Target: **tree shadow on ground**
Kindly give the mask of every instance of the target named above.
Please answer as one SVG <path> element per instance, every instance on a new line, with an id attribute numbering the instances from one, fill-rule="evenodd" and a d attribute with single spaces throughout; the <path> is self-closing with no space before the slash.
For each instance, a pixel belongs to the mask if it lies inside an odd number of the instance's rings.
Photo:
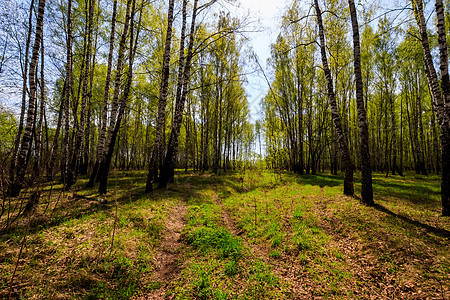
<path id="1" fill-rule="evenodd" d="M 440 192 L 439 188 L 434 189 L 430 186 L 427 186 L 409 183 L 394 182 L 380 179 L 373 179 L 373 186 L 374 192 L 377 196 L 381 196 L 385 199 L 393 197 L 402 199 L 407 200 L 412 203 L 416 205 L 430 206 L 435 206 L 439 199 Z M 429 185 L 433 184 L 433 181 L 429 181 Z"/>
<path id="2" fill-rule="evenodd" d="M 412 219 L 406 216 L 399 214 L 396 213 L 390 210 L 384 206 L 380 204 L 375 204 L 373 207 L 377 210 L 381 212 L 385 213 L 395 218 L 397 218 L 403 221 L 404 222 L 414 226 L 419 227 L 425 230 L 429 233 L 432 233 L 438 236 L 449 239 L 450 237 L 450 231 L 442 228 L 437 228 L 432 226 Z"/>
<path id="3" fill-rule="evenodd" d="M 206 187 L 211 184 L 213 184 L 217 187 L 217 191 L 227 193 L 227 187 L 238 193 L 246 193 L 261 189 L 272 189 L 278 186 L 288 184 L 295 182 L 302 185 L 309 185 L 322 187 L 326 186 L 330 187 L 334 187 L 342 184 L 343 180 L 343 176 L 323 175 L 300 175 L 290 172 L 283 172 L 280 174 L 273 174 L 273 180 L 268 180 L 260 172 L 248 169 L 246 175 L 242 175 L 240 172 L 234 171 L 230 171 L 219 175 L 206 173 L 204 174 L 196 174 L 194 181 L 197 187 Z M 184 177 L 179 177 L 178 181 L 182 182 Z M 250 179 L 247 177 L 253 177 Z"/>
<path id="4" fill-rule="evenodd" d="M 40 218 L 30 226 L 25 217 L 14 226 L 1 230 L 0 235 L 4 240 L 12 231 L 23 230 L 28 227 L 29 233 L 35 233 L 58 225 L 72 219 L 78 219 L 101 211 L 110 212 L 117 205 L 129 204 L 141 199 L 148 199 L 148 201 L 161 201 L 166 199 L 177 198 L 186 201 L 193 197 L 200 197 L 199 192 L 214 185 L 215 190 L 222 196 L 229 194 L 231 189 L 238 194 L 250 192 L 257 189 L 270 189 L 279 185 L 295 181 L 299 184 L 304 185 L 336 187 L 342 185 L 343 177 L 339 175 L 299 175 L 287 172 L 283 172 L 279 178 L 272 181 L 257 180 L 259 175 L 263 176 L 256 171 L 248 170 L 247 175 L 253 176 L 254 181 L 246 187 L 245 176 L 236 171 L 231 171 L 218 175 L 210 173 L 201 173 L 185 172 L 177 170 L 174 183 L 163 189 L 157 189 L 152 193 L 146 194 L 144 190 L 146 179 L 146 171 L 124 171 L 112 172 L 109 179 L 108 191 L 107 195 L 98 195 L 98 186 L 91 188 L 85 188 L 87 178 L 81 178 L 69 193 L 75 193 L 73 197 L 66 199 L 64 203 L 59 203 L 53 214 L 48 218 Z M 388 181 L 381 178 L 374 178 L 374 189 L 377 196 L 388 201 L 392 201 L 392 196 L 409 201 L 416 205 L 437 207 L 438 193 L 429 186 L 437 179 L 428 181 L 427 186 L 408 183 Z M 409 223 L 424 227 L 428 231 L 433 232 L 433 228 L 438 232 L 448 234 L 448 231 L 432 227 L 396 214 L 381 205 L 377 209 L 398 217 L 408 219 Z M 55 195 L 61 192 L 62 187 L 52 189 Z M 102 198 L 108 201 L 101 202 Z M 51 208 L 54 203 L 50 203 Z M 360 181 L 356 178 L 355 182 Z"/>
<path id="5" fill-rule="evenodd" d="M 302 184 L 316 185 L 320 187 L 328 186 L 329 187 L 333 187 L 344 184 L 343 183 L 343 177 L 338 175 L 297 175 L 296 180 L 297 183 Z"/>

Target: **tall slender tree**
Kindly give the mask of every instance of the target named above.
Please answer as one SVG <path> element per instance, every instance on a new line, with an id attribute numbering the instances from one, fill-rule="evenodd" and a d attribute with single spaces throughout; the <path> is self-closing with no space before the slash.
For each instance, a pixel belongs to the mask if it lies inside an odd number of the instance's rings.
<path id="1" fill-rule="evenodd" d="M 175 161 L 178 150 L 178 145 L 180 132 L 184 109 L 184 106 L 188 92 L 188 88 L 193 51 L 193 47 L 195 38 L 195 34 L 198 0 L 194 0 L 193 12 L 192 15 L 188 49 L 182 75 L 179 79 L 178 85 L 182 91 L 180 97 L 178 97 L 178 91 L 175 107 L 174 118 L 172 124 L 172 129 L 166 155 L 164 161 L 163 169 L 161 171 L 161 176 L 159 184 L 159 188 L 165 188 L 171 179 L 173 179 L 175 166 Z"/>
<path id="2" fill-rule="evenodd" d="M 92 37 L 93 9 L 93 0 L 85 0 L 85 13 L 86 23 L 84 53 L 83 54 L 84 68 L 82 68 L 81 80 L 80 84 L 82 85 L 81 106 L 79 121 L 75 136 L 75 143 L 67 175 L 67 179 L 65 183 L 67 190 L 76 182 L 80 164 L 80 160 L 82 156 L 84 147 L 83 142 L 86 124 L 87 105 L 88 97 L 88 82 L 91 69 Z M 76 114 L 73 118 L 77 118 Z"/>
<path id="3" fill-rule="evenodd" d="M 441 0 L 436 0 L 435 4 L 437 20 L 438 39 L 440 58 L 440 71 L 442 95 L 445 108 L 444 112 L 444 116 L 442 116 L 441 143 L 442 150 L 441 159 L 442 169 L 441 190 L 442 212 L 442 216 L 450 216 L 450 77 L 448 67 L 448 44 L 447 42 L 445 17 L 443 1 Z"/>
<path id="4" fill-rule="evenodd" d="M 56 162 L 59 144 L 59 139 L 62 125 L 64 109 L 65 105 L 64 99 L 65 89 L 66 91 L 67 78 L 64 78 L 64 84 L 62 90 L 62 94 L 61 101 L 59 106 L 57 124 L 55 131 L 54 137 L 53 138 L 52 145 L 48 154 L 49 158 L 46 168 L 46 181 L 52 181 L 54 177 L 54 169 Z"/>
<path id="5" fill-rule="evenodd" d="M 45 74 L 44 69 L 45 64 L 44 63 L 44 44 L 42 41 L 40 52 L 41 52 L 40 71 L 40 79 L 39 83 L 40 89 L 40 94 L 39 101 L 40 105 L 39 110 L 39 117 L 36 130 L 35 131 L 35 158 L 33 168 L 33 175 L 35 178 L 39 177 L 40 173 L 41 162 L 43 157 L 43 131 L 46 101 L 45 79 L 44 74 Z"/>
<path id="6" fill-rule="evenodd" d="M 116 72 L 114 80 L 114 90 L 112 102 L 112 106 L 109 125 L 107 134 L 107 138 L 105 143 L 105 156 L 108 150 L 112 146 L 114 150 L 114 144 L 111 145 L 112 141 L 112 135 L 115 129 L 118 120 L 117 116 L 120 106 L 120 102 L 119 100 L 122 88 L 123 80 L 123 74 L 124 64 L 126 45 L 127 38 L 130 25 L 130 11 L 132 6 L 133 0 L 127 0 L 125 18 L 123 29 L 119 44 Z M 108 176 L 109 166 L 104 156 L 100 164 L 97 176 L 98 176 L 101 182 L 101 177 Z M 106 185 L 104 185 L 104 192 L 101 193 L 106 193 Z M 102 180 L 105 182 L 105 179 Z"/>
<path id="7" fill-rule="evenodd" d="M 116 24 L 117 10 L 118 0 L 114 0 L 113 6 L 113 10 L 111 22 L 111 27 L 109 43 L 109 50 L 107 68 L 103 98 L 103 104 L 101 118 L 101 126 L 98 138 L 97 153 L 96 161 L 90 177 L 90 179 L 87 185 L 89 187 L 93 187 L 95 182 L 96 182 L 100 164 L 103 159 L 104 155 L 106 151 L 106 135 L 107 127 L 108 105 L 109 99 L 111 78 L 113 57 L 114 52 L 115 36 L 115 28 Z"/>
<path id="8" fill-rule="evenodd" d="M 136 36 L 134 36 L 134 19 L 136 11 L 136 0 L 131 1 L 127 2 L 127 13 L 125 21 L 123 38 L 127 36 L 128 27 L 130 30 L 128 64 L 127 80 L 124 89 L 119 105 L 117 117 L 113 130 L 110 130 L 111 137 L 110 135 L 108 146 L 108 150 L 100 168 L 102 172 L 101 173 L 99 188 L 99 194 L 105 194 L 107 191 L 107 184 L 108 176 L 116 140 L 129 98 L 133 79 L 133 65 L 140 33 L 142 11 L 141 9 L 137 29 Z M 131 12 L 129 7 L 131 3 Z"/>
<path id="9" fill-rule="evenodd" d="M 433 63 L 433 59 L 431 54 L 428 36 L 426 23 L 423 10 L 423 4 L 422 0 L 412 1 L 414 13 L 419 30 L 423 52 L 426 77 L 431 91 L 433 105 L 441 130 L 441 161 L 442 167 L 441 190 L 442 212 L 442 216 L 450 216 L 450 88 L 448 68 L 448 57 L 444 10 L 442 0 L 436 0 L 436 13 L 438 24 L 438 39 L 440 58 L 440 69 L 442 93 L 439 84 L 439 80 Z"/>
<path id="10" fill-rule="evenodd" d="M 358 123 L 360 130 L 360 145 L 362 186 L 361 193 L 362 200 L 366 205 L 374 205 L 372 182 L 372 174 L 369 138 L 367 116 L 364 99 L 361 66 L 360 41 L 356 7 L 355 8 L 354 0 L 348 0 L 352 24 L 353 39 L 354 67 L 356 94 L 356 98 L 358 119 Z"/>
<path id="11" fill-rule="evenodd" d="M 14 173 L 16 168 L 18 153 L 19 153 L 20 143 L 23 131 L 24 126 L 24 119 L 26 107 L 27 90 L 27 86 L 29 58 L 29 50 L 31 41 L 32 29 L 32 25 L 34 5 L 34 0 L 32 0 L 30 4 L 28 23 L 28 30 L 26 43 L 25 48 L 25 55 L 22 74 L 23 78 L 22 89 L 22 98 L 20 118 L 13 151 L 12 158 L 11 157 L 10 176 L 13 181 Z"/>
<path id="12" fill-rule="evenodd" d="M 67 175 L 69 164 L 69 160 L 70 148 L 69 144 L 70 140 L 70 108 L 72 101 L 72 91 L 73 77 L 72 73 L 73 63 L 73 49 L 72 16 L 72 0 L 68 0 L 67 13 L 67 26 L 66 49 L 66 73 L 64 95 L 63 103 L 64 107 L 64 137 L 62 150 L 61 173 L 61 178 L 63 183 L 66 184 Z"/>
<path id="13" fill-rule="evenodd" d="M 152 182 L 158 175 L 158 170 L 160 158 L 164 150 L 165 141 L 162 140 L 166 114 L 166 105 L 168 92 L 170 69 L 171 46 L 172 36 L 172 27 L 174 19 L 174 0 L 170 0 L 169 3 L 167 23 L 166 37 L 163 57 L 161 81 L 159 97 L 156 130 L 152 153 L 149 165 L 149 171 L 147 176 L 146 189 L 145 189 L 147 193 L 152 191 L 153 187 Z M 182 30 L 181 29 L 182 35 L 180 44 L 184 44 L 184 39 L 185 19 L 183 19 Z M 184 17 L 186 14 L 187 1 L 184 0 L 182 9 Z"/>
<path id="14" fill-rule="evenodd" d="M 322 20 L 322 14 L 317 0 L 314 1 L 319 30 L 320 46 L 321 51 L 322 63 L 327 83 L 328 97 L 330 102 L 332 119 L 333 117 L 335 131 L 338 139 L 338 143 L 345 173 L 344 182 L 344 195 L 354 195 L 353 178 L 353 163 L 352 163 L 348 146 L 347 138 L 344 131 L 343 132 L 341 117 L 338 111 L 333 85 L 331 73 L 328 64 L 326 49 L 324 32 Z"/>
<path id="15" fill-rule="evenodd" d="M 26 125 L 24 129 L 24 133 L 22 138 L 20 151 L 18 157 L 15 173 L 15 177 L 10 184 L 8 194 L 13 197 L 18 196 L 23 186 L 26 169 L 29 161 L 32 144 L 32 137 L 35 126 L 36 116 L 37 93 L 36 74 L 42 40 L 45 7 L 46 1 L 44 0 L 39 0 L 38 11 L 36 22 L 36 28 L 35 37 L 30 64 L 29 75 L 30 93 L 27 114 Z"/>

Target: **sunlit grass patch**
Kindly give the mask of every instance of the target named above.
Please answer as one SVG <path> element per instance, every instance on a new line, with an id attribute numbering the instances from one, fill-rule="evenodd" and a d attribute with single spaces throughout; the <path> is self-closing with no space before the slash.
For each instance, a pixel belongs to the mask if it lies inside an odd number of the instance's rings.
<path id="1" fill-rule="evenodd" d="M 182 272 L 180 282 L 174 287 L 173 292 L 176 296 L 177 299 L 228 299 L 223 297 L 228 297 L 229 293 L 228 288 L 228 281 L 229 279 L 225 272 L 224 266 L 222 261 L 213 257 L 198 257 L 193 261 L 186 263 Z"/>
<path id="2" fill-rule="evenodd" d="M 238 263 L 243 265 L 235 270 L 235 267 L 230 267 L 235 263 L 231 260 L 223 261 L 213 257 L 196 257 L 194 262 L 192 261 L 186 264 L 182 272 L 182 278 L 180 283 L 173 289 L 177 299 L 282 299 L 285 297 L 282 290 L 286 288 L 286 283 L 281 281 L 271 270 L 271 267 L 261 261 L 248 259 L 244 262 Z"/>
<path id="3" fill-rule="evenodd" d="M 188 243 L 194 246 L 194 248 L 204 251 L 214 250 L 220 258 L 232 258 L 236 260 L 242 256 L 242 246 L 240 240 L 232 235 L 228 230 L 222 227 L 213 228 L 201 226 L 196 228 L 187 234 L 187 239 Z"/>
<path id="4" fill-rule="evenodd" d="M 376 258 L 377 271 L 373 271 L 378 280 L 389 280 L 400 286 L 407 286 L 407 290 L 414 286 L 419 286 L 422 291 L 426 291 L 422 296 L 433 294 L 432 290 L 446 288 L 442 283 L 449 280 L 448 271 L 445 276 L 440 270 L 445 269 L 449 264 L 450 256 L 447 250 L 450 236 L 444 237 L 450 228 L 450 220 L 439 217 L 440 203 L 435 192 L 440 184 L 432 176 L 423 182 L 419 179 L 418 183 L 412 176 L 387 178 L 379 175 L 375 175 L 374 191 L 376 207 L 369 207 L 362 205 L 350 198 L 342 198 L 342 202 L 332 201 L 327 207 L 325 214 L 334 216 L 330 220 L 335 231 L 342 235 L 361 241 L 364 246 L 365 252 Z M 424 189 L 431 193 L 423 197 L 421 195 Z M 388 295 L 395 296 L 394 291 L 387 291 Z M 428 278 L 424 281 L 424 276 Z"/>
<path id="5" fill-rule="evenodd" d="M 254 299 L 259 296 L 265 299 L 274 299 L 282 297 L 278 287 L 279 279 L 271 272 L 270 267 L 257 260 L 250 259 L 250 250 L 244 245 L 240 237 L 233 235 L 228 228 L 224 227 L 223 220 L 224 209 L 217 203 L 225 203 L 229 197 L 235 197 L 244 191 L 239 185 L 228 185 L 227 181 L 241 175 L 237 174 L 232 176 L 228 175 L 220 180 L 225 185 L 206 185 L 204 189 L 196 199 L 191 199 L 188 203 L 188 224 L 185 230 L 185 238 L 190 250 L 188 250 L 189 263 L 185 264 L 183 268 L 181 281 L 175 287 L 175 293 L 179 299 Z M 280 244 L 281 240 L 277 228 L 273 228 L 271 234 L 275 245 Z M 261 191 L 249 185 L 243 188 L 254 189 L 250 193 L 262 195 Z"/>
<path id="6" fill-rule="evenodd" d="M 219 222 L 220 214 L 220 210 L 216 207 L 212 205 L 202 204 L 198 205 L 190 205 L 188 208 L 188 226 L 207 226 L 212 227 Z"/>

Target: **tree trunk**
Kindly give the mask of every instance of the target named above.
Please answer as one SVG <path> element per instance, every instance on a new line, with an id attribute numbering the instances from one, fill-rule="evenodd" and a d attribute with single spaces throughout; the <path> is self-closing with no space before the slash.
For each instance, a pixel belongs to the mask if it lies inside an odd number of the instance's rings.
<path id="1" fill-rule="evenodd" d="M 10 173 L 11 180 L 13 180 L 17 162 L 18 152 L 19 154 L 20 141 L 22 136 L 26 106 L 27 84 L 28 73 L 29 55 L 29 50 L 31 41 L 32 25 L 32 18 L 34 6 L 34 0 L 32 0 L 30 5 L 28 25 L 28 31 L 25 49 L 25 59 L 23 67 L 23 71 L 22 76 L 23 76 L 22 95 L 22 100 L 20 117 L 19 122 L 18 129 L 15 140 L 14 148 L 11 160 Z"/>
<path id="2" fill-rule="evenodd" d="M 413 7 L 421 38 L 421 42 L 424 56 L 425 70 L 429 87 L 432 95 L 433 105 L 441 130 L 441 159 L 442 169 L 441 190 L 442 212 L 442 216 L 450 216 L 450 88 L 448 68 L 448 61 L 447 44 L 444 11 L 442 0 L 436 0 L 436 13 L 438 21 L 438 40 L 440 55 L 440 70 L 442 86 L 442 94 L 439 85 L 439 81 L 434 66 L 429 44 L 425 18 L 423 12 L 423 4 L 421 0 L 416 1 L 412 1 Z"/>
<path id="3" fill-rule="evenodd" d="M 297 113 L 298 123 L 298 131 L 297 135 L 298 147 L 298 166 L 297 171 L 300 175 L 304 173 L 304 156 L 303 151 L 304 153 L 303 146 L 303 84 L 301 84 L 300 64 L 299 59 L 297 54 L 296 58 L 297 80 L 297 101 L 298 109 Z M 262 153 L 261 148 L 260 150 L 260 155 Z M 261 147 L 261 141 L 260 144 L 260 149 Z"/>
<path id="4" fill-rule="evenodd" d="M 84 148 L 82 152 L 82 156 L 79 161 L 81 161 L 79 171 L 83 175 L 87 174 L 89 163 L 90 144 L 91 122 L 92 93 L 93 87 L 93 79 L 95 67 L 96 49 L 97 39 L 97 35 L 96 35 L 94 47 L 92 49 L 92 40 L 93 30 L 94 12 L 95 0 L 91 0 L 89 3 L 89 18 L 88 35 L 90 38 L 90 47 L 88 44 L 88 51 L 86 57 L 88 59 L 90 59 L 90 67 L 88 72 L 89 82 L 89 90 L 87 93 L 87 114 L 85 123 L 86 123 L 84 134 Z"/>
<path id="5" fill-rule="evenodd" d="M 204 82 L 205 84 L 205 77 L 204 70 L 203 67 L 200 71 L 201 84 L 202 114 L 201 143 L 202 163 L 201 165 L 202 171 L 207 171 L 209 168 L 209 137 L 210 129 L 209 131 L 210 121 L 209 123 L 210 117 L 210 111 L 209 96 L 205 90 Z"/>
<path id="6" fill-rule="evenodd" d="M 55 130 L 55 134 L 53 139 L 52 146 L 50 150 L 48 163 L 46 169 L 46 178 L 49 182 L 53 180 L 53 175 L 54 177 L 53 171 L 56 161 L 56 157 L 58 149 L 59 144 L 58 142 L 61 129 L 64 109 L 64 94 L 66 89 L 67 81 L 67 77 L 64 83 L 64 84 L 62 92 L 63 96 L 61 99 L 61 101 L 58 114 L 57 125 Z"/>
<path id="7" fill-rule="evenodd" d="M 104 195 L 107 191 L 107 181 L 115 144 L 116 138 L 120 128 L 122 118 L 123 118 L 130 93 L 133 75 L 133 64 L 139 38 L 141 18 L 142 14 L 140 14 L 136 37 L 134 37 L 134 21 L 136 0 L 132 0 L 132 4 L 131 13 L 129 13 L 130 0 L 127 1 L 127 13 L 122 38 L 126 39 L 128 28 L 130 25 L 130 38 L 128 68 L 127 80 L 121 100 L 119 104 L 119 109 L 115 126 L 111 133 L 111 139 L 108 146 L 108 151 L 100 168 L 101 172 L 100 183 L 98 193 Z"/>
<path id="8" fill-rule="evenodd" d="M 82 93 L 81 102 L 80 121 L 76 132 L 74 152 L 73 151 L 65 188 L 68 189 L 76 182 L 84 146 L 84 139 L 86 123 L 87 104 L 88 96 L 88 87 L 89 73 L 91 70 L 90 61 L 91 63 L 92 37 L 93 7 L 93 0 L 86 0 L 86 22 L 87 20 L 86 29 L 87 41 L 85 45 L 84 61 L 85 63 L 81 79 L 82 83 Z"/>
<path id="9" fill-rule="evenodd" d="M 339 114 L 335 97 L 332 78 L 327 59 L 326 52 L 325 39 L 321 12 L 318 4 L 318 0 L 315 0 L 315 7 L 319 29 L 320 44 L 322 61 L 325 75 L 327 82 L 328 96 L 331 108 L 331 112 L 335 127 L 335 131 L 337 136 L 345 175 L 344 180 L 344 194 L 350 196 L 354 194 L 353 179 L 353 170 L 354 168 L 350 156 L 347 139 L 343 130 L 342 125 L 341 117 Z"/>
<path id="10" fill-rule="evenodd" d="M 374 205 L 372 183 L 371 157 L 370 154 L 369 137 L 367 117 L 364 101 L 363 92 L 363 85 L 361 69 L 360 46 L 359 30 L 358 25 L 356 8 L 355 7 L 354 0 L 348 0 L 352 23 L 354 52 L 354 67 L 356 91 L 356 96 L 358 120 L 360 131 L 360 144 L 361 166 L 362 186 L 361 191 L 362 201 L 367 205 Z"/>
<path id="11" fill-rule="evenodd" d="M 33 169 L 33 174 L 35 178 L 39 177 L 42 158 L 43 157 L 42 152 L 42 135 L 44 119 L 45 105 L 45 97 L 46 99 L 45 90 L 44 64 L 44 45 L 42 41 L 41 46 L 41 52 L 40 75 L 40 101 L 39 118 L 36 131 L 35 138 L 35 159 Z"/>
<path id="12" fill-rule="evenodd" d="M 117 114 L 120 106 L 119 99 L 120 92 L 122 84 L 123 70 L 124 58 L 126 45 L 126 41 L 128 33 L 130 20 L 130 12 L 132 0 L 127 0 L 127 5 L 126 10 L 125 21 L 123 30 L 119 44 L 119 48 L 118 53 L 116 75 L 114 81 L 114 91 L 112 103 L 112 108 L 110 118 L 110 122 L 108 130 L 108 134 L 105 146 L 108 152 L 110 147 L 114 147 L 114 145 L 111 145 L 112 141 L 112 135 L 116 127 L 116 124 L 118 119 Z M 97 177 L 101 179 L 106 175 L 102 173 L 106 170 L 101 165 L 105 165 L 105 160 L 103 156 L 103 159 L 100 163 L 100 166 L 97 175 Z M 117 132 L 115 137 L 117 137 Z M 109 164 L 108 167 L 109 170 Z"/>
<path id="13" fill-rule="evenodd" d="M 174 0 L 170 0 L 169 3 L 167 28 L 164 52 L 163 58 L 162 71 L 158 109 L 157 125 L 153 149 L 149 165 L 149 170 L 145 190 L 147 193 L 153 191 L 153 180 L 158 174 L 158 170 L 160 162 L 160 158 L 163 152 L 163 147 L 165 142 L 162 138 L 165 125 L 166 104 L 167 100 L 170 71 L 171 44 L 172 36 L 172 26 L 174 18 L 173 16 L 174 10 Z M 186 5 L 185 1 L 183 1 L 183 15 L 185 15 Z M 183 20 L 183 29 L 185 26 L 185 20 Z M 182 28 L 182 34 L 184 32 Z"/>
<path id="14" fill-rule="evenodd" d="M 431 116 L 431 123 L 433 142 L 432 141 L 433 147 L 433 156 L 435 159 L 434 164 L 434 168 L 437 174 L 441 172 L 440 159 L 440 150 L 439 139 L 436 127 L 436 118 L 434 113 L 432 113 Z"/>
<path id="15" fill-rule="evenodd" d="M 420 174 L 424 175 L 428 175 L 427 174 L 425 159 L 425 141 L 423 127 L 422 109 L 422 105 L 421 96 L 422 98 L 420 87 L 418 87 L 418 95 L 416 99 L 417 103 L 417 110 L 419 137 L 418 139 L 419 143 L 418 151 L 419 165 L 419 170 Z"/>
<path id="16" fill-rule="evenodd" d="M 400 159 L 399 157 L 400 162 L 399 171 L 401 172 L 401 176 L 403 176 L 403 136 L 403 97 L 400 97 L 400 142 L 399 140 L 400 146 Z"/>
<path id="17" fill-rule="evenodd" d="M 182 92 L 181 97 L 177 97 L 176 102 L 175 111 L 170 138 L 163 168 L 161 171 L 161 176 L 159 184 L 159 188 L 165 188 L 171 179 L 172 180 L 174 175 L 175 161 L 178 150 L 178 144 L 180 131 L 183 115 L 185 102 L 188 91 L 188 83 L 190 75 L 190 70 L 193 53 L 193 47 L 195 36 L 195 24 L 197 13 L 197 8 L 198 0 L 194 0 L 194 4 L 190 32 L 188 51 L 185 64 L 183 70 L 183 75 L 180 79 Z"/>
<path id="18" fill-rule="evenodd" d="M 105 143 L 106 139 L 107 121 L 108 106 L 110 85 L 111 81 L 112 63 L 114 51 L 115 35 L 115 30 L 117 11 L 117 0 L 114 0 L 111 27 L 109 48 L 108 61 L 104 92 L 102 113 L 101 118 L 101 126 L 98 139 L 97 152 L 97 157 L 87 187 L 93 187 L 97 179 L 100 164 L 106 151 L 106 147 Z"/>
<path id="19" fill-rule="evenodd" d="M 73 40 L 72 33 L 72 0 L 68 0 L 67 28 L 67 49 L 66 60 L 67 58 L 66 66 L 66 82 L 64 94 L 64 139 L 62 152 L 61 173 L 61 178 L 64 185 L 65 185 L 67 178 L 68 162 L 70 150 L 69 148 L 70 134 L 70 107 L 72 100 L 72 62 L 73 64 L 72 49 Z"/>
<path id="20" fill-rule="evenodd" d="M 440 65 L 441 85 L 445 109 L 443 119 L 443 128 L 441 136 L 442 152 L 442 174 L 441 189 L 442 211 L 442 216 L 450 216 L 450 81 L 448 67 L 448 58 L 447 41 L 445 23 L 445 18 L 443 2 L 442 0 L 436 0 L 436 4 L 435 4 L 438 23 L 438 40 L 440 55 Z"/>
<path id="21" fill-rule="evenodd" d="M 398 172 L 398 175 L 403 176 L 402 170 L 398 167 L 397 160 L 398 149 L 397 144 L 398 144 L 397 137 L 397 125 L 396 118 L 395 103 L 395 99 L 391 96 L 390 108 L 391 110 L 392 135 L 392 145 L 393 143 L 392 149 L 393 153 L 392 154 L 392 175 L 394 175 Z M 401 146 L 400 149 L 402 149 Z"/>
<path id="22" fill-rule="evenodd" d="M 15 176 L 10 184 L 8 194 L 12 197 L 18 196 L 23 186 L 26 169 L 29 161 L 29 154 L 32 144 L 32 134 L 35 126 L 37 94 L 36 75 L 36 69 L 39 58 L 39 52 L 42 40 L 43 32 L 43 22 L 46 0 L 39 0 L 38 13 L 36 20 L 36 28 L 35 39 L 32 52 L 32 57 L 30 63 L 29 77 L 30 89 L 30 95 L 29 104 L 27 112 L 27 118 L 23 136 L 22 138 L 20 151 L 18 154 Z"/>
<path id="23" fill-rule="evenodd" d="M 384 96 L 382 92 L 381 97 L 382 98 L 383 98 L 381 107 L 384 111 L 384 134 L 385 132 L 384 141 L 384 146 L 382 150 L 382 152 L 384 152 L 385 157 L 384 166 L 382 167 L 382 171 L 386 173 L 386 177 L 388 177 L 389 173 L 389 156 L 390 158 L 389 151 L 390 153 L 389 136 L 388 132 L 389 130 L 389 125 L 388 110 L 389 96 L 386 88 Z M 384 110 L 383 107 L 383 103 L 384 105 Z M 381 123 L 380 126 L 381 128 Z"/>

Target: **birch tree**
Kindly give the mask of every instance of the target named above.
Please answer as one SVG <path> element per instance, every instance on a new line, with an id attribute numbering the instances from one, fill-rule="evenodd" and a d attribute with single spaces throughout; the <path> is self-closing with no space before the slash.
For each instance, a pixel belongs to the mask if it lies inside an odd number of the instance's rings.
<path id="1" fill-rule="evenodd" d="M 354 66 L 356 93 L 356 98 L 358 119 L 358 123 L 360 130 L 360 137 L 361 173 L 361 177 L 362 184 L 361 193 L 362 201 L 368 205 L 374 205 L 373 197 L 372 178 L 371 160 L 367 116 L 364 100 L 362 74 L 361 69 L 361 61 L 360 46 L 359 29 L 356 8 L 353 0 L 348 0 L 352 24 L 354 61 Z"/>
<path id="2" fill-rule="evenodd" d="M 34 43 L 32 50 L 32 55 L 29 68 L 29 80 L 30 92 L 26 123 L 22 137 L 20 151 L 18 155 L 15 173 L 15 177 L 11 178 L 11 182 L 9 186 L 8 194 L 13 197 L 18 196 L 23 186 L 26 169 L 28 165 L 32 143 L 32 137 L 35 126 L 36 116 L 37 94 L 36 74 L 42 40 L 45 7 L 46 1 L 44 0 L 39 0 L 38 11 L 36 21 L 36 29 Z"/>
<path id="3" fill-rule="evenodd" d="M 332 76 L 328 64 L 326 52 L 325 38 L 322 19 L 322 14 L 317 0 L 315 0 L 314 4 L 317 16 L 317 21 L 319 29 L 320 49 L 323 67 L 327 84 L 327 93 L 331 108 L 331 114 L 334 122 L 334 126 L 336 133 L 342 161 L 345 174 L 344 181 L 344 195 L 354 195 L 353 180 L 353 164 L 351 160 L 347 139 L 343 130 L 342 125 L 341 117 L 338 111 L 333 85 Z"/>

